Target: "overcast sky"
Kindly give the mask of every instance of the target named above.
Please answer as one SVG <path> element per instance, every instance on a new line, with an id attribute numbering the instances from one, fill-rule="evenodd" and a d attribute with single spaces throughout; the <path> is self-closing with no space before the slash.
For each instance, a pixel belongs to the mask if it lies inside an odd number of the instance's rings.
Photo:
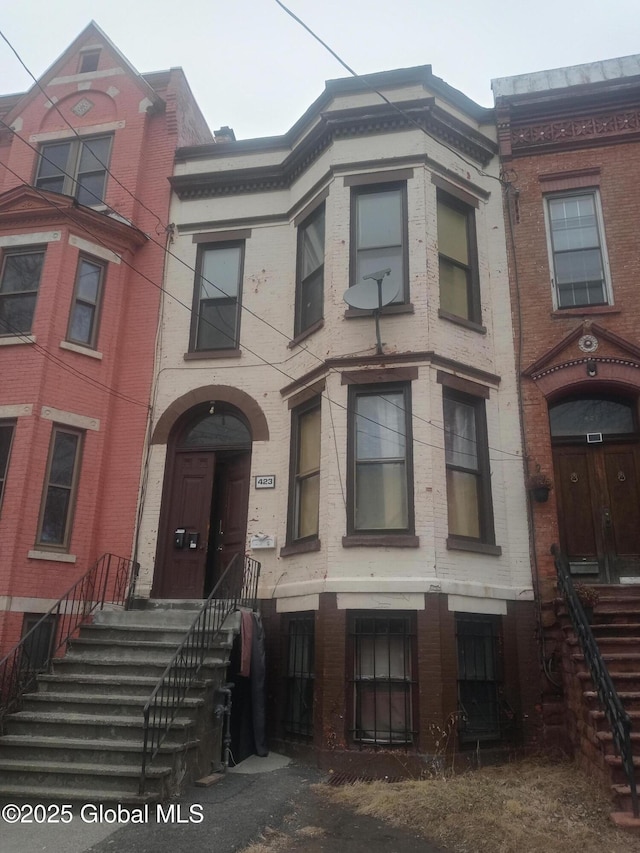
<path id="1" fill-rule="evenodd" d="M 283 134 L 321 92 L 326 79 L 347 76 L 347 72 L 272 0 L 35 0 L 2 1 L 0 28 L 32 73 L 39 77 L 93 18 L 141 73 L 182 66 L 211 129 L 230 124 L 238 138 Z M 434 73 L 484 106 L 492 106 L 490 79 L 638 53 L 639 0 L 537 0 L 533 3 L 486 0 L 452 0 L 437 3 L 426 0 L 283 0 L 289 8 L 313 28 L 358 74 L 431 63 Z M 0 93 L 28 90 L 32 82 L 6 44 L 0 41 Z"/>

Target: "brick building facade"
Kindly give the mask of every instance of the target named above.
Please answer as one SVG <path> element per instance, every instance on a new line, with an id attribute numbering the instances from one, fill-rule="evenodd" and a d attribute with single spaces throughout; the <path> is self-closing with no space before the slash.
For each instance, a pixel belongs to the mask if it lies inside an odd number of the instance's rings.
<path id="1" fill-rule="evenodd" d="M 27 93 L 0 97 L 0 514 L 0 655 L 17 641 L 30 619 L 45 612 L 105 551 L 129 557 L 135 552 L 134 533 L 151 387 L 170 192 L 168 183 L 175 147 L 209 141 L 211 136 L 180 69 L 139 75 L 95 24 L 91 23 Z"/>
<path id="2" fill-rule="evenodd" d="M 169 598 L 200 598 L 212 589 L 231 557 L 247 548 L 262 565 L 260 596 L 268 636 L 270 733 L 281 749 L 312 749 L 325 765 L 347 767 L 372 761 L 415 764 L 436 751 L 437 730 L 449 729 L 464 748 L 513 747 L 529 738 L 537 695 L 533 604 L 501 193 L 494 113 L 475 104 L 423 67 L 371 75 L 366 79 L 402 108 L 399 113 L 359 80 L 334 80 L 291 130 L 282 137 L 235 141 L 230 130 L 224 144 L 184 147 L 177 152 L 171 220 L 177 224 L 167 269 L 146 495 L 140 530 L 140 594 Z M 379 347 L 370 304 L 380 280 L 384 295 Z"/>
<path id="3" fill-rule="evenodd" d="M 556 573 L 549 547 L 558 542 L 575 581 L 618 588 L 608 592 L 614 599 L 640 582 L 640 475 L 638 401 L 640 390 L 640 342 L 638 331 L 640 261 L 637 234 L 640 181 L 640 57 L 633 56 L 493 81 L 500 150 L 506 184 L 507 241 L 510 248 L 511 290 L 517 370 L 520 376 L 525 445 L 529 475 L 544 474 L 553 486 L 547 502 L 530 502 L 535 580 L 540 604 L 545 675 L 543 679 L 548 742 L 580 744 L 582 688 L 575 687 L 568 707 L 562 699 L 562 637 L 554 608 Z M 594 735 L 584 749 L 594 754 L 601 749 Z"/>

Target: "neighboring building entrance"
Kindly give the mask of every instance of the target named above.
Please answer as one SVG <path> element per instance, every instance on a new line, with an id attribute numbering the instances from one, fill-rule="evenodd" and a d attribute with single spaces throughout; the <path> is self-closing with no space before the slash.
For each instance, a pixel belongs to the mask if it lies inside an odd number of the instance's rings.
<path id="1" fill-rule="evenodd" d="M 619 398 L 600 396 L 564 401 L 550 408 L 551 433 L 554 445 L 554 465 L 561 547 L 568 558 L 572 573 L 597 582 L 616 583 L 622 578 L 640 578 L 640 450 L 635 403 Z"/>
<path id="2" fill-rule="evenodd" d="M 245 548 L 251 455 L 251 435 L 245 420 L 237 410 L 216 404 L 199 410 L 177 429 L 169 444 L 155 575 L 152 595 L 159 598 L 202 598 L 208 595 L 235 554 L 244 554 Z"/>

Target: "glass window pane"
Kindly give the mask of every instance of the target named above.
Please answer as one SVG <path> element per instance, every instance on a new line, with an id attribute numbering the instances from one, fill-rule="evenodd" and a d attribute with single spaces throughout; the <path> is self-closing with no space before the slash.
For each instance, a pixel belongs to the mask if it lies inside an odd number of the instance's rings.
<path id="1" fill-rule="evenodd" d="M 80 173 L 92 171 L 103 171 L 108 165 L 109 152 L 111 140 L 109 136 L 97 139 L 89 140 L 83 143 L 80 159 L 79 168 Z"/>
<path id="2" fill-rule="evenodd" d="M 474 470 L 478 469 L 475 409 L 473 406 L 445 396 L 444 401 L 444 423 L 446 464 Z"/>
<path id="3" fill-rule="evenodd" d="M 404 459 L 406 450 L 405 435 L 405 417 L 404 396 L 402 392 L 393 392 L 382 395 L 359 395 L 356 400 L 356 460 L 375 459 Z"/>
<path id="4" fill-rule="evenodd" d="M 388 282 L 396 285 L 398 292 L 392 302 L 402 302 L 404 298 L 403 286 L 404 278 L 404 259 L 402 246 L 387 248 L 376 248 L 358 251 L 356 262 L 356 283 L 362 282 L 365 276 L 388 268 L 392 271 L 383 280 L 386 287 Z M 373 280 L 369 280 L 369 285 L 377 299 L 377 283 Z"/>
<path id="5" fill-rule="evenodd" d="M 364 193 L 357 196 L 357 248 L 361 249 L 379 246 L 389 246 L 402 245 L 402 194 L 400 190 L 392 190 L 372 193 Z"/>
<path id="6" fill-rule="evenodd" d="M 0 480 L 3 480 L 5 476 L 7 468 L 13 432 L 13 425 L 0 425 Z"/>
<path id="7" fill-rule="evenodd" d="M 84 343 L 90 343 L 92 335 L 93 321 L 95 310 L 93 306 L 77 302 L 74 306 L 69 331 L 69 338 L 73 341 Z"/>
<path id="8" fill-rule="evenodd" d="M 57 176 L 66 171 L 71 143 L 63 143 L 43 146 L 38 171 L 38 186 L 41 186 L 39 179 Z"/>
<path id="9" fill-rule="evenodd" d="M 211 300 L 200 304 L 200 314 L 198 324 L 198 330 L 197 349 L 215 349 L 234 348 L 236 343 L 237 301 L 224 302 Z"/>
<path id="10" fill-rule="evenodd" d="M 440 309 L 458 317 L 470 319 L 469 300 L 469 271 L 460 267 L 441 257 L 439 264 L 440 288 Z"/>
<path id="11" fill-rule="evenodd" d="M 406 467 L 404 461 L 398 462 L 372 463 L 356 464 L 355 528 L 359 530 L 395 530 L 408 528 L 408 504 Z"/>
<path id="12" fill-rule="evenodd" d="M 302 278 L 304 279 L 324 263 L 325 219 L 324 212 L 315 218 L 304 228 L 302 235 Z"/>
<path id="13" fill-rule="evenodd" d="M 448 532 L 452 535 L 480 538 L 481 534 L 478 491 L 479 479 L 475 474 L 451 469 L 447 469 Z"/>
<path id="14" fill-rule="evenodd" d="M 88 206 L 100 204 L 104 198 L 106 172 L 98 172 L 79 176 L 76 192 L 76 196 L 78 203 Z"/>
<path id="15" fill-rule="evenodd" d="M 602 283 L 604 276 L 601 254 L 599 249 L 576 252 L 568 252 L 555 255 L 556 273 L 558 283 L 590 282 L 592 281 Z"/>
<path id="16" fill-rule="evenodd" d="M 241 254 L 242 250 L 241 246 L 209 249 L 204 252 L 202 258 L 202 265 L 200 295 L 202 299 L 215 299 L 229 297 L 237 297 L 239 289 L 239 275 L 241 263 Z"/>
<path id="17" fill-rule="evenodd" d="M 38 290 L 44 256 L 43 252 L 11 254 L 6 256 L 0 289 L 0 293 L 14 293 Z"/>
<path id="18" fill-rule="evenodd" d="M 635 432 L 635 427 L 633 407 L 629 404 L 607 399 L 595 398 L 586 398 L 560 403 L 551 407 L 549 412 L 551 435 L 555 437 L 575 435 L 585 435 L 586 433 L 597 432 L 604 434 L 627 434 Z"/>
<path id="19" fill-rule="evenodd" d="M 94 304 L 97 302 L 101 271 L 101 267 L 86 260 L 81 260 L 78 277 L 76 297 L 84 301 Z"/>
<path id="20" fill-rule="evenodd" d="M 10 296 L 2 296 L 0 299 L 0 334 L 8 334 L 12 335 L 29 333 L 31 331 L 32 323 L 36 302 L 36 294 L 28 294 L 30 295 Z"/>
<path id="21" fill-rule="evenodd" d="M 561 251 L 599 246 L 599 241 L 596 214 L 593 196 L 589 195 L 559 199 L 550 199 L 549 207 L 554 249 L 556 251 Z"/>
<path id="22" fill-rule="evenodd" d="M 319 507 L 319 491 L 320 479 L 319 475 L 313 475 L 299 482 L 298 487 L 298 515 L 296 527 L 297 528 L 295 538 L 300 538 L 318 535 Z"/>
<path id="23" fill-rule="evenodd" d="M 78 442 L 78 435 L 58 431 L 56 434 L 54 448 L 52 456 L 49 482 L 58 486 L 65 486 L 69 487 L 72 485 L 73 473 Z"/>
<path id="24" fill-rule="evenodd" d="M 47 496 L 43 515 L 42 528 L 40 542 L 51 544 L 63 544 L 71 494 L 70 489 L 50 486 L 47 491 Z"/>
<path id="25" fill-rule="evenodd" d="M 323 314 L 323 267 L 321 266 L 314 274 L 309 277 L 301 284 L 299 296 L 300 303 L 299 307 L 300 323 L 297 333 L 303 331 L 322 318 Z"/>
<path id="26" fill-rule="evenodd" d="M 304 475 L 320 469 L 320 417 L 321 411 L 319 407 L 299 416 L 299 446 L 298 475 Z"/>
<path id="27" fill-rule="evenodd" d="M 251 435 L 246 425 L 233 414 L 222 412 L 220 413 L 208 414 L 190 428 L 182 441 L 181 446 L 197 447 L 195 446 L 212 446 L 219 447 L 244 445 L 251 442 Z"/>
<path id="28" fill-rule="evenodd" d="M 467 224 L 467 215 L 463 212 L 447 205 L 440 201 L 437 208 L 437 216 L 438 250 L 440 254 L 457 261 L 466 266 L 469 260 L 468 249 Z"/>

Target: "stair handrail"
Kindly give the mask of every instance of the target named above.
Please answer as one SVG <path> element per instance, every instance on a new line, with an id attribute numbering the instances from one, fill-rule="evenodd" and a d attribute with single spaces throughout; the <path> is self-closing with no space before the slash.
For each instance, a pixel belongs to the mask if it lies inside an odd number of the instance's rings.
<path id="1" fill-rule="evenodd" d="M 261 564 L 248 556 L 244 556 L 244 566 L 239 553 L 233 556 L 210 594 L 202 605 L 149 697 L 143 709 L 143 749 L 139 793 L 144 794 L 148 766 L 153 761 L 190 689 L 198 677 L 206 655 L 223 631 L 225 621 L 230 614 L 241 607 L 255 610 L 257 601 L 257 589 Z M 242 568 L 238 572 L 238 562 Z"/>
<path id="2" fill-rule="evenodd" d="M 576 592 L 569 570 L 568 560 L 555 543 L 551 548 L 558 577 L 558 585 L 564 597 L 571 622 L 582 651 L 605 714 L 611 728 L 615 750 L 621 759 L 623 769 L 628 780 L 634 818 L 640 817 L 640 810 L 635 777 L 633 755 L 630 735 L 632 724 L 613 683 L 610 673 L 604 661 L 581 602 Z"/>
<path id="3" fill-rule="evenodd" d="M 71 640 L 97 609 L 102 609 L 106 603 L 128 607 L 133 593 L 134 583 L 139 570 L 139 563 L 110 553 L 105 553 L 81 576 L 11 649 L 0 661 L 0 730 L 5 716 L 19 707 L 21 698 L 33 685 L 38 673 L 48 671 L 57 652 Z M 47 646 L 44 650 L 38 641 L 40 630 L 48 621 L 53 627 Z"/>

